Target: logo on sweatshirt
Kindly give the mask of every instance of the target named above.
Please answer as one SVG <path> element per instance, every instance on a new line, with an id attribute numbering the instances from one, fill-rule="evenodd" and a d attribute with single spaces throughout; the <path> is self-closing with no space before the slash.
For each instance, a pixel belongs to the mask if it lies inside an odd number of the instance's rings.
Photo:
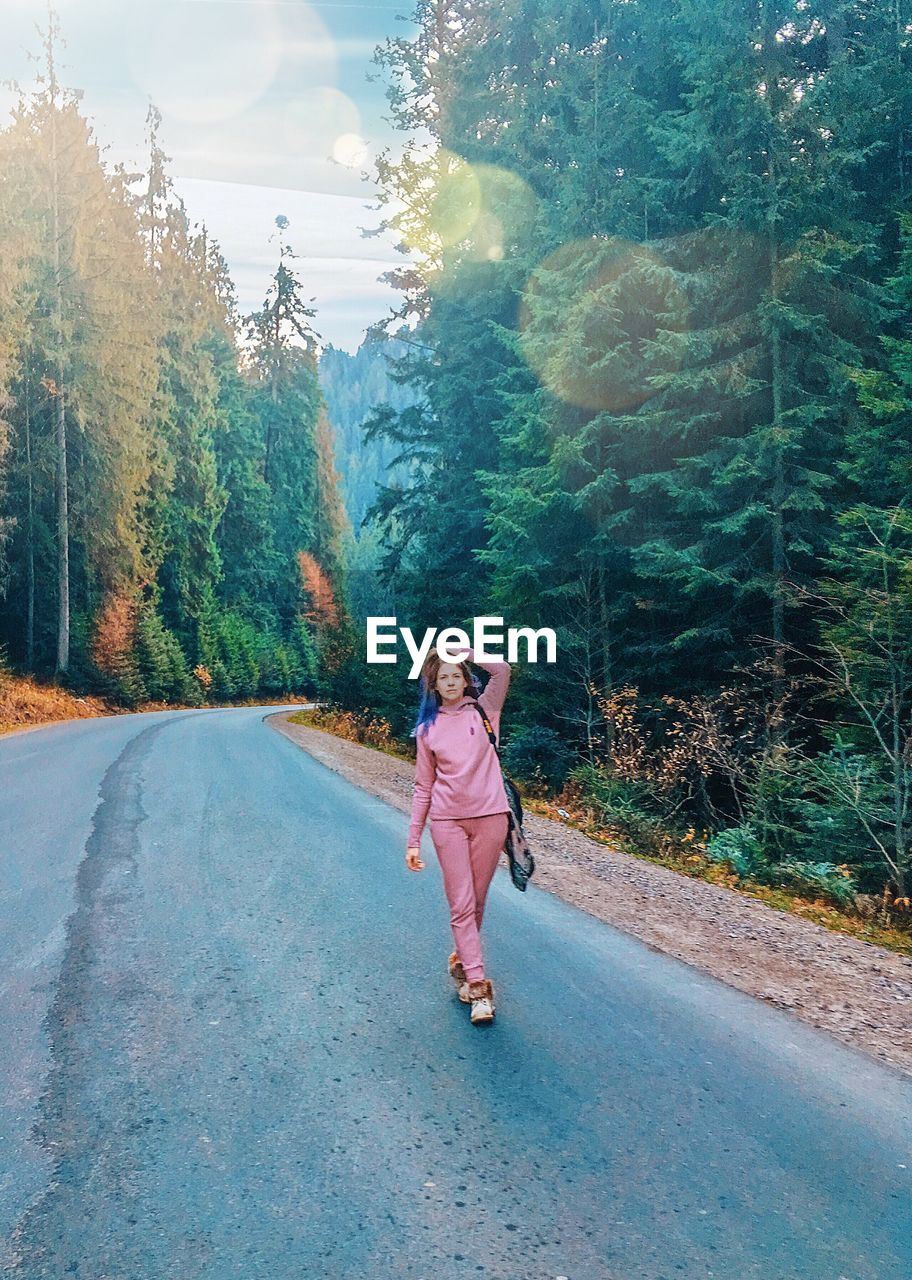
<path id="1" fill-rule="evenodd" d="M 508 628 L 506 633 L 507 651 L 505 660 L 501 652 L 489 651 L 488 646 L 504 646 L 503 617 L 486 616 L 473 618 L 472 640 L 461 627 L 449 627 L 438 631 L 431 627 L 427 628 L 423 639 L 418 643 L 410 627 L 397 627 L 396 616 L 368 616 L 367 621 L 367 647 L 366 662 L 371 663 L 398 663 L 398 653 L 380 652 L 380 647 L 397 646 L 400 634 L 412 659 L 409 678 L 416 679 L 430 650 L 434 645 L 444 662 L 457 663 L 463 660 L 471 648 L 476 662 L 497 661 L 518 662 L 520 641 L 525 641 L 524 661 L 536 664 L 539 660 L 539 643 L 544 640 L 545 652 L 544 662 L 556 663 L 556 635 L 552 628 L 533 629 L 528 627 Z M 488 628 L 501 627 L 500 633 L 491 634 Z"/>

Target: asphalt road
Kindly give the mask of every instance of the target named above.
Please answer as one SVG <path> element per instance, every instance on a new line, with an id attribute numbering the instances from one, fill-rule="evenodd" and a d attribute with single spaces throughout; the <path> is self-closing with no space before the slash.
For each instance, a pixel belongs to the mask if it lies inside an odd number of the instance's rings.
<path id="1" fill-rule="evenodd" d="M 60 725 L 0 740 L 0 1238 L 0 1271 L 13 1277 L 94 1280 L 286 1280 L 293 1277 L 449 1280 L 475 1276 L 522 1280 L 910 1280 L 912 1267 L 912 1081 L 620 933 L 533 887 L 522 896 L 497 872 L 485 922 L 487 967 L 497 986 L 498 1017 L 490 1028 L 472 1027 L 447 978 L 448 914 L 432 844 L 425 836 L 426 872 L 410 874 L 403 865 L 407 818 L 334 774 L 262 722 L 267 709 L 160 713 Z"/>

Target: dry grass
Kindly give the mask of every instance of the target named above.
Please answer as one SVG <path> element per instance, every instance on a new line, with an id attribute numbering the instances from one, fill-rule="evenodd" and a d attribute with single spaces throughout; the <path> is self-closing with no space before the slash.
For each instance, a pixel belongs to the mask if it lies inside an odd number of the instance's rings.
<path id="1" fill-rule="evenodd" d="M 53 683 L 41 684 L 32 679 L 8 674 L 0 670 L 0 735 L 24 728 L 76 719 L 128 714 L 128 710 L 95 696 L 79 697 Z M 148 702 L 136 709 L 143 712 L 192 709 L 183 704 Z M 262 698 L 229 704 L 233 706 L 254 705 L 286 705 L 295 698 Z M 205 704 L 210 708 L 215 704 Z"/>
<path id="2" fill-rule="evenodd" d="M 289 718 L 289 722 L 323 730 L 337 737 L 375 748 L 401 759 L 414 759 L 414 751 L 410 752 L 392 736 L 390 723 L 381 717 L 371 716 L 365 707 L 364 713 L 336 711 L 328 708 L 317 707 L 293 714 Z"/>
<path id="3" fill-rule="evenodd" d="M 65 720 L 115 714 L 117 710 L 102 699 L 94 697 L 80 698 L 54 684 L 43 685 L 29 679 L 0 675 L 0 735 L 20 728 Z"/>

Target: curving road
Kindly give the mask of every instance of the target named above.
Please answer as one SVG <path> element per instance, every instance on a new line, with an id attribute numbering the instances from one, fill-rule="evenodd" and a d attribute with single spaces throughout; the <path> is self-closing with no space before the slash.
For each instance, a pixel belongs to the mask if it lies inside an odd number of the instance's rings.
<path id="1" fill-rule="evenodd" d="M 912 1081 L 624 936 L 536 888 L 518 895 L 503 870 L 494 878 L 486 921 L 486 956 L 499 993 L 497 1022 L 473 1029 L 445 974 L 450 935 L 439 871 L 426 835 L 427 872 L 407 873 L 403 860 L 407 817 L 347 783 L 263 723 L 271 708 L 147 714 L 70 723 L 0 739 L 0 1231 L 0 1272 L 24 1280 L 205 1280 L 369 1277 L 373 1280 L 556 1280 L 908 1280 L 912 1273 Z"/>

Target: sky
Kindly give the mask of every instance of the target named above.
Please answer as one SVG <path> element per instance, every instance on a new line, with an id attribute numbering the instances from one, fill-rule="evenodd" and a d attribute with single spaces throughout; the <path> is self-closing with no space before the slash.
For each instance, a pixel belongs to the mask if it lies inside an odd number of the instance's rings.
<path id="1" fill-rule="evenodd" d="M 372 158 L 387 145 L 398 153 L 403 139 L 387 121 L 386 73 L 371 62 L 373 50 L 387 38 L 413 34 L 411 0 L 103 0 L 55 0 L 61 29 L 60 80 L 85 93 L 81 104 L 109 161 L 141 169 L 146 166 L 145 117 L 151 99 L 163 115 L 159 142 L 171 160 L 168 170 L 193 222 L 204 222 L 228 261 L 243 314 L 261 305 L 279 254 L 274 218 L 284 214 L 290 224 L 285 236 L 297 255 L 295 268 L 318 313 L 314 325 L 323 341 L 354 353 L 368 325 L 388 315 L 400 296 L 377 278 L 405 260 L 388 234 L 365 239 L 359 228 L 376 229 L 382 217 L 373 184 L 361 174 L 373 172 Z M 28 56 L 40 47 L 35 23 L 46 23 L 46 0 L 0 0 L 0 81 L 30 85 L 36 69 Z M 15 93 L 0 89 L 0 105 L 4 118 Z"/>

